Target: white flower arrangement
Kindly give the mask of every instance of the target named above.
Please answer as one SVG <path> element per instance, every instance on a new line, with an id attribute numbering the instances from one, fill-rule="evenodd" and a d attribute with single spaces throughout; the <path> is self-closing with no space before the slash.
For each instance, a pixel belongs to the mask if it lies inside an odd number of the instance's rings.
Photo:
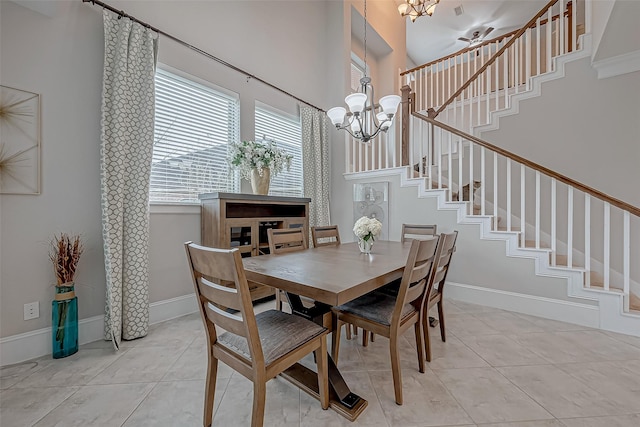
<path id="1" fill-rule="evenodd" d="M 293 155 L 287 154 L 285 150 L 277 148 L 275 142 L 270 140 L 264 140 L 262 141 L 245 141 L 229 144 L 228 161 L 232 167 L 238 168 L 242 177 L 246 179 L 250 179 L 252 170 L 255 168 L 262 177 L 264 168 L 269 168 L 273 176 L 275 176 L 283 171 L 285 167 L 289 170 Z"/>
<path id="2" fill-rule="evenodd" d="M 380 221 L 374 218 L 363 216 L 357 220 L 354 226 L 353 230 L 356 236 L 360 239 L 367 241 L 370 239 L 374 241 L 376 237 L 380 234 L 382 229 L 382 225 Z"/>

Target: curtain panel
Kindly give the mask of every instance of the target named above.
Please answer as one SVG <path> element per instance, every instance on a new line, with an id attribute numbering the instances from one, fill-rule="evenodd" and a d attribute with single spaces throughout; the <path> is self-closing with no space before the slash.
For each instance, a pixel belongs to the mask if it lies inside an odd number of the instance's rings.
<path id="1" fill-rule="evenodd" d="M 126 18 L 121 18 L 105 9 L 103 13 L 105 41 L 101 129 L 101 187 L 102 219 L 106 281 L 105 339 L 113 341 L 115 348 L 119 347 L 121 339 L 132 339 L 145 336 L 148 332 L 149 316 L 149 282 L 148 259 L 149 223 L 149 186 L 154 137 L 154 109 L 155 103 L 154 80 L 157 57 L 157 39 L 152 31 Z"/>
<path id="2" fill-rule="evenodd" d="M 300 105 L 301 119 L 303 163 L 303 176 L 304 196 L 311 199 L 309 210 L 309 226 L 315 226 L 330 225 L 329 199 L 330 191 L 330 177 L 327 120 L 325 113 L 307 105 Z"/>

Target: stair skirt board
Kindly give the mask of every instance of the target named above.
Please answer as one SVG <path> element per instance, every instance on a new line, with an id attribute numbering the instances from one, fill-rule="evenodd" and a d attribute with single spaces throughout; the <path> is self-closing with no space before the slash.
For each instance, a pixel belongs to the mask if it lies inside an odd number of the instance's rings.
<path id="1" fill-rule="evenodd" d="M 445 298 L 468 303 L 481 305 L 554 320 L 575 324 L 592 328 L 599 328 L 599 306 L 536 296 L 452 282 L 447 281 L 445 292 Z"/>

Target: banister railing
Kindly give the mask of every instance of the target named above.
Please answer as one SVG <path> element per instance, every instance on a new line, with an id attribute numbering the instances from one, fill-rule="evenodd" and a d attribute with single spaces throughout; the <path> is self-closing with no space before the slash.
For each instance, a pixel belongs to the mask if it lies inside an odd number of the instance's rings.
<path id="1" fill-rule="evenodd" d="M 552 0 L 544 7 L 526 24 L 519 30 L 514 35 L 511 39 L 486 62 L 458 89 L 436 110 L 436 116 L 439 114 L 450 104 L 467 88 L 492 64 L 528 30 L 546 12 L 556 4 L 558 0 Z"/>
<path id="2" fill-rule="evenodd" d="M 464 48 L 458 51 L 424 64 L 415 67 L 400 73 L 400 76 L 404 76 L 438 63 L 464 54 L 472 51 L 476 51 L 494 43 L 500 42 L 517 34 L 521 29 L 517 29 L 501 35 L 492 39 L 486 40 L 481 43 L 471 47 Z M 567 5 L 567 10 L 562 14 L 570 20 L 572 19 L 572 4 L 570 1 Z M 544 19 L 539 22 L 534 22 L 529 28 L 533 29 L 540 25 L 546 25 L 549 19 Z M 552 17 L 552 21 L 560 20 L 560 14 L 557 14 Z"/>
<path id="3" fill-rule="evenodd" d="M 440 122 L 421 113 L 417 112 L 412 112 L 412 116 L 416 117 L 432 125 L 442 129 L 465 140 L 487 149 L 513 161 L 522 164 L 531 169 L 572 187 L 619 208 L 626 211 L 640 218 L 640 208 L 618 199 L 611 196 L 541 165 L 495 145 L 489 143 L 472 135 L 466 133 L 444 123 Z"/>
<path id="4" fill-rule="evenodd" d="M 553 71 L 555 66 L 554 58 L 564 54 L 576 51 L 578 47 L 578 36 L 587 30 L 584 25 L 584 13 L 578 14 L 576 0 L 551 0 L 521 28 L 480 44 L 476 47 L 468 48 L 404 72 L 399 75 L 414 92 L 415 110 L 428 112 L 430 117 L 437 117 L 442 121 L 471 133 L 475 127 L 491 123 L 492 113 L 510 107 L 512 101 L 511 96 L 531 89 L 532 77 Z"/>
<path id="5" fill-rule="evenodd" d="M 426 190 L 445 190 L 446 201 L 465 201 L 468 215 L 493 215 L 493 231 L 518 232 L 519 246 L 523 248 L 545 249 L 549 251 L 549 266 L 564 268 L 578 268 L 585 271 L 583 286 L 621 292 L 625 297 L 625 309 L 640 310 L 640 306 L 632 296 L 632 289 L 640 296 L 640 266 L 630 261 L 640 257 L 640 208 L 589 186 L 569 177 L 433 118 L 424 112 L 412 111 L 414 95 L 407 86 L 402 91 L 407 93 L 403 114 L 409 109 L 410 121 L 408 127 L 412 144 L 402 150 L 412 168 L 413 176 L 424 179 Z"/>

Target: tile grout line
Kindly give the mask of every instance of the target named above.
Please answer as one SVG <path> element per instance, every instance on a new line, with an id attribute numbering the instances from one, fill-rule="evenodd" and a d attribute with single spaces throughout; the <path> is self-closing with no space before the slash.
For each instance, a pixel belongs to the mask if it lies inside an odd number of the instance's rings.
<path id="1" fill-rule="evenodd" d="M 146 394 L 129 414 L 120 426 L 121 427 L 125 425 L 126 423 L 140 406 L 145 402 L 156 387 L 158 387 L 159 382 L 156 382 L 154 385 Z M 107 384 L 110 385 L 112 384 Z"/>

